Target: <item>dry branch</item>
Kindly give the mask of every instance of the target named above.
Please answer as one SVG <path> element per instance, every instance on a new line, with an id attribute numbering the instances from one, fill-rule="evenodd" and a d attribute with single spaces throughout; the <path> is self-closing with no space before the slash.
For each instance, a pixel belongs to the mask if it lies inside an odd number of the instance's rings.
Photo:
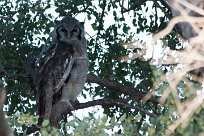
<path id="1" fill-rule="evenodd" d="M 154 39 L 157 40 L 169 34 L 173 29 L 175 25 L 178 25 L 183 37 L 188 41 L 188 45 L 181 51 L 175 51 L 169 50 L 166 54 L 166 58 L 160 64 L 179 64 L 173 70 L 169 72 L 166 78 L 169 84 L 169 88 L 165 90 L 161 99 L 163 103 L 167 98 L 170 93 L 172 93 L 177 110 L 177 114 L 179 117 L 175 122 L 168 127 L 168 131 L 166 131 L 166 135 L 170 135 L 179 125 L 187 123 L 191 118 L 197 108 L 203 104 L 204 96 L 202 93 L 198 95 L 198 91 L 202 91 L 198 89 L 197 94 L 193 89 L 188 83 L 187 78 L 191 80 L 195 79 L 203 84 L 204 80 L 202 76 L 197 78 L 187 73 L 193 70 L 201 69 L 204 65 L 204 42 L 203 38 L 204 34 L 204 10 L 202 9 L 204 5 L 204 0 L 167 0 L 168 4 L 171 8 L 172 13 L 174 17 L 169 23 L 165 29 L 154 35 Z M 186 101 L 180 101 L 177 88 L 178 83 L 183 80 L 188 88 L 188 91 L 193 92 L 194 98 L 191 97 L 192 100 L 187 99 Z"/>

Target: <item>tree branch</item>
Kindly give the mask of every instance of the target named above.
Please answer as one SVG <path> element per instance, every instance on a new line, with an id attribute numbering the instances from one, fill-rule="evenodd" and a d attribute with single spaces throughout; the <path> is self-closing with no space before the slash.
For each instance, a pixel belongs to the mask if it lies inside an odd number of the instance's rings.
<path id="1" fill-rule="evenodd" d="M 140 100 L 148 93 L 141 92 L 134 88 L 129 87 L 121 84 L 121 83 L 115 81 L 111 81 L 111 80 L 99 77 L 94 75 L 88 74 L 87 79 L 87 81 L 93 83 L 97 83 L 98 85 L 103 86 L 107 88 L 111 89 L 111 91 L 115 91 L 126 94 L 135 99 Z M 159 97 L 155 96 L 153 98 L 153 96 L 147 101 L 150 101 L 154 103 L 158 103 L 158 101 Z"/>
<path id="2" fill-rule="evenodd" d="M 158 116 L 153 113 L 151 113 L 143 109 L 142 109 L 139 107 L 131 105 L 128 102 L 128 100 L 116 99 L 106 98 L 102 98 L 104 99 L 100 99 L 91 101 L 85 103 L 75 104 L 73 106 L 75 110 L 87 108 L 92 106 L 101 105 L 105 105 L 103 106 L 110 105 L 116 105 L 123 106 L 128 108 L 137 110 L 138 111 L 142 113 L 140 114 L 146 114 L 152 117 L 156 117 Z"/>
<path id="3" fill-rule="evenodd" d="M 3 110 L 3 102 L 4 104 L 6 90 L 5 89 L 2 81 L 1 80 L 0 78 L 0 136 L 13 136 L 12 132 L 5 117 Z"/>
<path id="4" fill-rule="evenodd" d="M 151 113 L 143 109 L 142 109 L 139 107 L 131 105 L 128 102 L 128 100 L 117 99 L 105 98 L 103 99 L 101 99 L 90 101 L 83 103 L 76 103 L 78 104 L 72 103 L 74 108 L 74 110 L 82 109 L 98 105 L 116 105 L 123 106 L 128 108 L 137 110 L 137 111 L 141 112 L 142 115 L 148 115 L 152 117 L 157 117 L 157 115 L 153 113 Z M 26 134 L 28 135 L 40 130 L 40 128 L 37 128 L 39 127 L 33 125 L 33 126 L 28 128 Z M 71 112 L 69 111 L 68 110 L 70 110 L 71 109 L 67 109 L 67 111 L 67 113 Z"/>
<path id="5" fill-rule="evenodd" d="M 0 20 L 1 19 L 9 21 L 15 21 L 15 19 L 13 19 L 13 16 L 0 16 Z"/>
<path id="6" fill-rule="evenodd" d="M 168 2 L 165 0 L 160 0 L 159 2 L 164 6 L 170 11 L 171 11 L 171 7 L 170 7 Z"/>
<path id="7" fill-rule="evenodd" d="M 103 30 L 103 19 L 105 14 L 106 0 L 103 0 L 102 10 L 100 20 L 99 18 L 99 23 L 97 35 L 99 35 L 101 30 Z"/>
<path id="8" fill-rule="evenodd" d="M 129 11 L 137 9 L 138 7 L 142 7 L 140 6 L 144 4 L 144 3 L 148 1 L 149 0 L 140 0 L 142 1 L 137 2 L 139 1 L 135 1 L 135 3 L 132 3 L 131 7 L 127 9 L 123 7 L 120 8 L 122 8 L 121 12 L 122 10 L 122 14 L 126 12 L 130 12 Z"/>
<path id="9" fill-rule="evenodd" d="M 116 91 L 125 94 L 134 99 L 138 100 L 142 100 L 142 98 L 148 93 L 141 92 L 138 90 L 134 88 L 126 86 L 116 81 L 114 81 L 104 78 L 91 74 L 88 74 L 87 79 L 88 82 L 95 83 L 99 85 L 107 88 L 111 90 L 110 91 Z M 33 70 L 34 71 L 32 67 L 25 66 L 27 67 L 25 68 L 28 73 L 29 74 L 21 75 L 19 76 L 22 77 L 28 78 L 30 76 L 31 79 L 35 79 L 34 78 Z M 148 101 L 148 102 L 152 102 L 156 104 L 160 103 L 159 102 L 159 96 L 152 96 Z M 10 76 L 10 75 L 6 73 L 6 70 L 0 70 L 4 72 L 3 76 Z M 19 75 L 15 75 L 16 78 Z M 110 90 L 106 90 L 108 91 Z"/>

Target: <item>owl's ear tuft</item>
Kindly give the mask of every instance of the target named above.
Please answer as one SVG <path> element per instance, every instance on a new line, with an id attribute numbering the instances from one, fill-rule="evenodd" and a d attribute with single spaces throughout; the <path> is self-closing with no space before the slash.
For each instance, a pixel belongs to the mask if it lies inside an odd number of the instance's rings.
<path id="1" fill-rule="evenodd" d="M 56 20 L 55 19 L 54 24 L 56 26 L 60 24 L 60 21 Z"/>
<path id="2" fill-rule="evenodd" d="M 84 23 L 86 22 L 79 22 L 82 27 L 84 27 Z"/>

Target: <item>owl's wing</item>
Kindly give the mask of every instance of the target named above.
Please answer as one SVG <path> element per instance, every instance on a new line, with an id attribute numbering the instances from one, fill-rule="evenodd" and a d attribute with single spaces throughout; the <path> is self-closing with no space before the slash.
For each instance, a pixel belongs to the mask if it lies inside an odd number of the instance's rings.
<path id="1" fill-rule="evenodd" d="M 60 91 L 65 81 L 68 77 L 72 68 L 74 61 L 73 56 L 73 52 L 71 48 L 62 44 L 58 45 L 56 45 L 56 47 L 51 50 L 50 51 L 46 56 L 44 60 L 45 60 L 40 69 L 38 73 L 38 75 L 36 79 L 38 81 L 38 85 L 36 93 L 36 100 L 38 108 L 38 112 L 39 116 L 47 116 L 47 114 L 46 109 L 50 108 L 51 109 L 52 108 L 52 104 L 54 104 L 59 101 L 60 97 L 61 97 L 61 93 Z M 48 105 L 47 107 L 47 103 L 51 103 Z"/>
<path id="2" fill-rule="evenodd" d="M 62 77 L 59 81 L 57 85 L 56 85 L 54 89 L 55 93 L 59 91 L 62 87 L 62 85 L 63 85 L 65 81 L 68 77 L 69 76 L 73 66 L 74 65 L 75 57 L 71 57 L 70 60 L 70 61 L 66 67 L 67 67 Z"/>
<path id="3" fill-rule="evenodd" d="M 35 78 L 36 88 L 35 92 L 37 104 L 39 102 L 40 96 L 44 95 L 44 90 L 43 92 L 41 88 L 40 90 L 40 87 L 42 83 L 43 82 L 45 82 L 42 80 L 45 80 L 45 76 L 47 76 L 45 71 L 48 71 L 46 70 L 50 68 L 47 67 L 50 67 L 49 64 L 51 60 L 52 62 L 51 58 L 53 58 L 55 54 L 58 44 L 54 44 L 50 49 L 48 49 L 47 53 L 44 58 L 43 64 L 40 67 L 37 74 L 36 74 Z"/>
<path id="4" fill-rule="evenodd" d="M 58 44 L 54 44 L 51 48 L 48 49 L 47 53 L 44 58 L 43 65 L 41 66 L 39 71 L 37 72 L 40 74 L 41 74 L 45 66 L 50 59 L 51 58 L 53 57 L 55 53 L 58 46 Z"/>

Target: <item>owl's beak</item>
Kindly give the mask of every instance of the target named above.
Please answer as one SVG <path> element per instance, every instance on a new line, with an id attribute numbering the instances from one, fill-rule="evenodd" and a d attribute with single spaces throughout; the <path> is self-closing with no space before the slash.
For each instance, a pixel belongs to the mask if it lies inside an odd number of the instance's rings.
<path id="1" fill-rule="evenodd" d="M 70 39 L 70 32 L 68 31 L 67 35 L 67 39 Z"/>

